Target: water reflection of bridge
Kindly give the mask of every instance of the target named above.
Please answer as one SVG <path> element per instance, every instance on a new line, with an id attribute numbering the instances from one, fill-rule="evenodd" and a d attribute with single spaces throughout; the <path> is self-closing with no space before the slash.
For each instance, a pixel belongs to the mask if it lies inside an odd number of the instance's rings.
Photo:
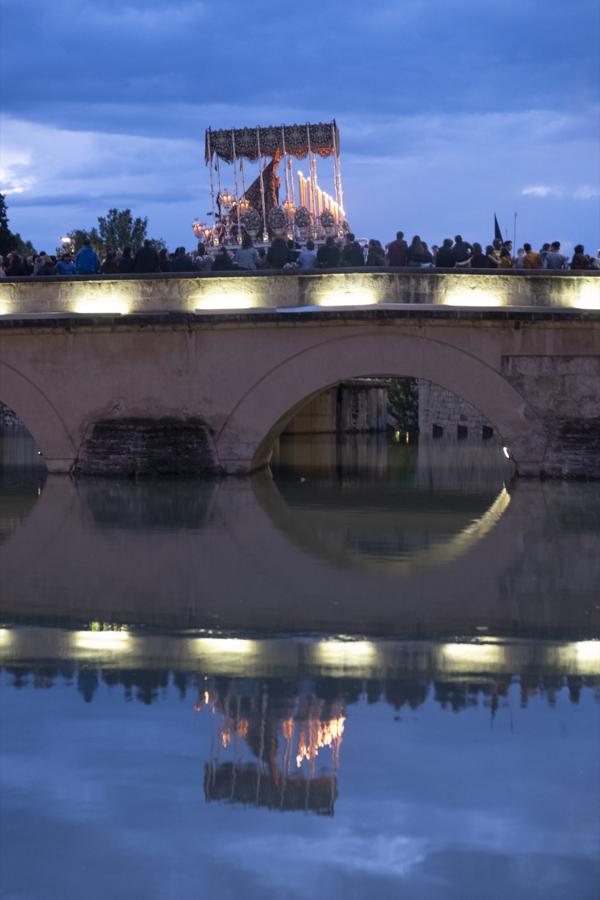
<path id="1" fill-rule="evenodd" d="M 151 635 L 123 630 L 70 630 L 49 628 L 17 627 L 0 630 L 0 667 L 15 687 L 46 690 L 56 684 L 73 685 L 86 703 L 92 703 L 103 687 L 121 687 L 126 698 L 147 704 L 166 702 L 171 691 L 190 702 L 183 707 L 191 715 L 193 706 L 210 735 L 203 781 L 206 800 L 257 806 L 272 810 L 295 810 L 333 816 L 338 790 L 338 772 L 343 762 L 342 744 L 346 737 L 346 724 L 358 704 L 386 703 L 399 715 L 417 710 L 428 702 L 455 714 L 480 705 L 488 709 L 491 718 L 517 698 L 523 708 L 536 696 L 554 705 L 560 693 L 567 690 L 571 704 L 578 704 L 582 691 L 592 691 L 600 702 L 600 642 L 501 641 L 493 638 L 468 642 L 307 641 L 284 639 L 244 640 L 225 637 L 195 638 L 179 635 Z"/>
<path id="2" fill-rule="evenodd" d="M 572 637 L 599 634 L 600 620 L 595 587 L 600 581 L 599 531 L 600 487 L 594 484 L 519 482 L 506 489 L 463 485 L 462 496 L 422 484 L 369 486 L 345 476 L 327 490 L 317 482 L 281 481 L 278 486 L 265 474 L 247 482 L 181 483 L 74 482 L 54 476 L 23 488 L 26 494 L 4 491 L 0 513 L 0 616 L 6 621 L 113 621 L 162 627 L 305 631 L 410 637 L 483 633 Z"/>

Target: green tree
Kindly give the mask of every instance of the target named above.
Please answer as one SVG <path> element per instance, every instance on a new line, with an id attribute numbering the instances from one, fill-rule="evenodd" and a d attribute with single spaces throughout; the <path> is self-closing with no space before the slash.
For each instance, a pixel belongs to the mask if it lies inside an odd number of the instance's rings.
<path id="1" fill-rule="evenodd" d="M 388 411 L 396 423 L 397 428 L 402 431 L 408 431 L 414 433 L 418 433 L 418 381 L 413 378 L 394 378 L 388 380 Z"/>
<path id="2" fill-rule="evenodd" d="M 70 238 L 72 252 L 77 253 L 85 243 L 90 243 L 93 248 L 97 253 L 101 254 L 104 249 L 103 243 L 96 229 L 92 228 L 91 230 L 79 229 L 75 229 L 67 233 L 66 237 Z"/>
<path id="3" fill-rule="evenodd" d="M 35 249 L 30 241 L 24 241 L 21 237 L 19 233 L 12 233 L 9 227 L 9 223 L 6 204 L 4 195 L 0 194 L 0 255 L 4 256 L 8 253 L 14 250 L 18 251 L 22 255 L 30 255 L 35 253 Z"/>
<path id="4" fill-rule="evenodd" d="M 141 246 L 147 234 L 148 218 L 133 217 L 130 209 L 119 210 L 111 207 L 105 217 L 98 217 L 98 231 L 104 250 L 122 248 L 130 245 L 135 253 Z"/>

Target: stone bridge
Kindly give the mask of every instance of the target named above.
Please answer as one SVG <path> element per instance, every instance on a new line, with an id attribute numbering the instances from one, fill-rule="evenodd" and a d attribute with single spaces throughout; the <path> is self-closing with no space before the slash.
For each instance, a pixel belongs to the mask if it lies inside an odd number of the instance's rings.
<path id="1" fill-rule="evenodd" d="M 217 473 L 243 474 L 267 464 L 275 439 L 303 405 L 338 382 L 366 376 L 420 377 L 451 390 L 480 411 L 497 429 L 522 475 L 600 476 L 600 281 L 592 276 L 515 275 L 364 272 L 342 274 L 89 280 L 36 279 L 0 285 L 0 400 L 16 411 L 38 443 L 50 472 L 102 474 Z"/>

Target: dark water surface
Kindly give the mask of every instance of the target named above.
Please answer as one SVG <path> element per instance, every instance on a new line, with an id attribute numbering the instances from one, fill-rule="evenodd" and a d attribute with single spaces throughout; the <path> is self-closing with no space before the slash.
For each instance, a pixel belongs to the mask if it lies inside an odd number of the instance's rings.
<path id="1" fill-rule="evenodd" d="M 600 484 L 517 481 L 497 448 L 388 445 L 378 439 L 282 441 L 271 471 L 245 481 L 127 483 L 47 477 L 29 440 L 14 430 L 0 438 L 0 893 L 3 900 L 129 900 L 397 898 L 599 898 L 600 875 Z"/>

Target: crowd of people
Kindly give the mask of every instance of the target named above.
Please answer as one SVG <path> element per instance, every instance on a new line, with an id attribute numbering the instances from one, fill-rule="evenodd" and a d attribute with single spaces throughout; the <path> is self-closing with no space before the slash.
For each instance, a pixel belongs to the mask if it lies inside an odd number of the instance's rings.
<path id="1" fill-rule="evenodd" d="M 241 245 L 233 249 L 222 245 L 217 248 L 208 248 L 201 242 L 192 253 L 181 246 L 172 253 L 165 249 L 158 249 L 147 239 L 135 254 L 131 247 L 107 250 L 101 259 L 88 242 L 75 254 L 64 252 L 57 257 L 44 252 L 25 258 L 15 251 L 0 259 L 0 277 L 138 274 L 153 273 L 186 273 L 216 271 L 302 270 L 368 267 L 433 268 L 508 269 L 585 270 L 600 269 L 600 249 L 595 256 L 586 255 L 583 244 L 575 246 L 571 259 L 562 253 L 560 242 L 546 243 L 537 251 L 528 242 L 513 252 L 512 241 L 497 239 L 485 246 L 477 242 L 469 243 L 459 234 L 431 247 L 416 234 L 409 244 L 400 230 L 395 239 L 384 248 L 379 240 L 357 241 L 354 234 L 348 233 L 342 241 L 331 236 L 317 246 L 312 239 L 302 243 L 275 236 L 268 246 L 255 247 L 248 233 L 244 233 Z"/>

